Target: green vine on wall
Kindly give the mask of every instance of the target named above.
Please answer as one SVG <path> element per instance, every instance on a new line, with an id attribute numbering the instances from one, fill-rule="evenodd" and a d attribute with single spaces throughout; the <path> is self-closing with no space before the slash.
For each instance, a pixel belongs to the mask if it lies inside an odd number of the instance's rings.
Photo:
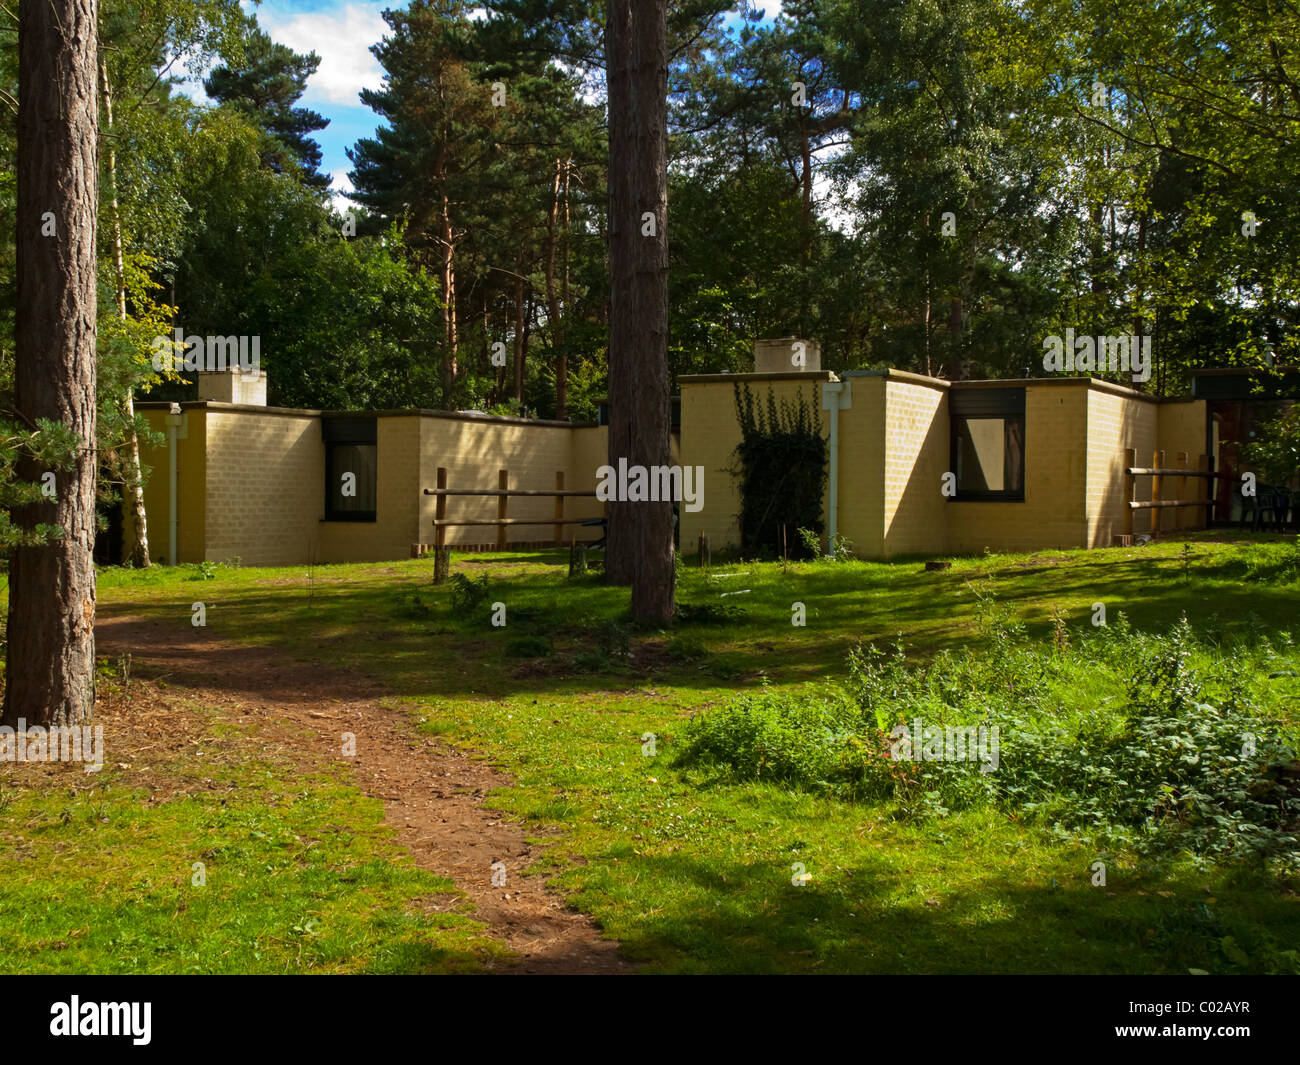
<path id="1" fill-rule="evenodd" d="M 827 476 L 827 440 L 821 433 L 814 388 L 811 402 L 802 394 L 779 405 L 770 386 L 765 404 L 756 402 L 747 383 L 735 382 L 734 390 L 741 441 L 734 450 L 739 466 L 731 470 L 738 480 L 741 502 L 741 547 L 746 556 L 781 555 L 783 546 L 791 558 L 809 555 L 797 531 L 802 528 L 813 530 L 820 537 L 824 529 L 822 506 Z"/>

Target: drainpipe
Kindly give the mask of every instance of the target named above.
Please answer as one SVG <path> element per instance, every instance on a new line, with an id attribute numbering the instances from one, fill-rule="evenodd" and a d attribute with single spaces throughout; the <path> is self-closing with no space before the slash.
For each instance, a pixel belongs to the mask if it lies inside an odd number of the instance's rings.
<path id="1" fill-rule="evenodd" d="M 169 489 L 169 537 L 168 560 L 170 565 L 174 566 L 178 564 L 178 455 L 178 435 L 183 417 L 179 404 L 172 402 L 167 419 L 169 442 L 169 463 L 168 467 Z"/>
<path id="2" fill-rule="evenodd" d="M 828 553 L 833 552 L 838 532 L 838 411 L 851 408 L 851 383 L 847 381 L 823 382 L 822 391 L 822 409 L 830 411 L 829 424 L 829 488 L 828 511 Z"/>

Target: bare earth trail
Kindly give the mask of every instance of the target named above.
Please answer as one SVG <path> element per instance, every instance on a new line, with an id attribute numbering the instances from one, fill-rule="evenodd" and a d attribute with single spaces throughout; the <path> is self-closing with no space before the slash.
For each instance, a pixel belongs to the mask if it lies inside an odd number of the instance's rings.
<path id="1" fill-rule="evenodd" d="M 474 917 L 488 924 L 490 934 L 520 957 L 495 965 L 495 972 L 527 974 L 620 974 L 634 971 L 590 919 L 570 909 L 543 877 L 520 875 L 542 850 L 526 841 L 529 832 L 484 805 L 488 792 L 512 784 L 509 776 L 489 764 L 419 733 L 406 711 L 384 703 L 387 693 L 359 674 L 292 660 L 281 652 L 224 641 L 204 628 L 101 613 L 96 624 L 96 653 L 114 659 L 129 652 L 134 668 L 166 680 L 188 698 L 219 709 L 244 725 L 252 724 L 297 757 L 316 764 L 347 762 L 361 791 L 384 802 L 385 819 L 419 866 L 453 880 L 475 905 Z M 493 862 L 506 864 L 506 886 L 491 886 Z M 356 755 L 345 759 L 341 756 L 344 732 L 355 734 Z M 114 720 L 104 721 L 107 747 L 112 752 Z M 462 901 L 454 898 L 429 905 L 453 908 Z"/>

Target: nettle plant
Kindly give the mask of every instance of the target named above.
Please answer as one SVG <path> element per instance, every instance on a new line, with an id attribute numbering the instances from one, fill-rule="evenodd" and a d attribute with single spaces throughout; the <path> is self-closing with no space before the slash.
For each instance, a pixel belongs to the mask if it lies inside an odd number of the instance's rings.
<path id="1" fill-rule="evenodd" d="M 1202 648 L 1185 616 L 1165 637 L 1129 639 L 1132 660 L 1125 671 L 1126 702 L 1119 722 L 1095 714 L 1070 738 L 1030 728 L 1016 735 L 1020 756 L 1007 760 L 1009 770 L 1003 779 L 1005 797 L 1028 810 L 1040 811 L 1064 828 L 1132 846 L 1142 853 L 1177 850 L 1221 858 L 1276 858 L 1300 868 L 1300 772 L 1293 772 L 1295 756 L 1276 723 L 1263 715 L 1256 704 L 1256 687 L 1263 677 L 1231 657 L 1211 658 L 1208 666 L 1195 664 Z"/>
<path id="2" fill-rule="evenodd" d="M 1001 807 L 1060 835 L 1128 848 L 1146 856 L 1189 854 L 1196 860 L 1250 860 L 1300 869 L 1300 767 L 1279 723 L 1259 707 L 1261 686 L 1294 673 L 1277 668 L 1279 660 L 1294 661 L 1294 647 L 1283 637 L 1280 651 L 1257 641 L 1252 655 L 1225 653 L 1198 638 L 1185 618 L 1165 635 L 1136 633 L 1122 614 L 1103 633 L 1081 626 L 1064 641 L 1055 627 L 1045 643 L 1031 639 L 987 589 L 979 589 L 982 618 L 976 640 L 960 652 L 942 651 L 923 666 L 908 662 L 900 642 L 886 648 L 866 643 L 851 651 L 840 683 L 786 693 L 764 689 L 692 718 L 678 764 L 738 782 L 764 780 L 856 801 L 889 803 L 898 818 L 922 819 L 979 806 Z M 972 759 L 891 758 L 891 730 L 917 720 L 944 730 L 999 729 L 1002 753 L 994 768 Z"/>

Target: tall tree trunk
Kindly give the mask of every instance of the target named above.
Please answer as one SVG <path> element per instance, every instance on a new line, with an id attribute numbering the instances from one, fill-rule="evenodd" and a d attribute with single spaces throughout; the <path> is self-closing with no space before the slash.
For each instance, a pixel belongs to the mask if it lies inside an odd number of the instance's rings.
<path id="1" fill-rule="evenodd" d="M 931 278 L 928 248 L 924 260 L 924 291 L 922 312 L 924 375 L 932 376 L 932 364 L 930 342 L 930 330 L 932 309 Z M 923 229 L 928 242 L 932 217 L 927 212 L 923 217 Z"/>
<path id="2" fill-rule="evenodd" d="M 122 564 L 146 569 L 150 564 L 146 510 L 143 497 L 139 441 L 134 424 L 134 404 L 133 389 L 129 386 L 120 404 L 125 424 L 125 437 L 123 445 L 123 504 L 124 532 L 121 557 Z M 119 319 L 126 323 L 127 313 L 122 231 L 117 193 L 115 148 L 111 136 L 107 143 L 107 169 L 115 287 L 115 303 Z M 101 90 L 108 134 L 113 132 L 113 100 L 106 64 L 101 60 L 99 68 Z"/>
<path id="3" fill-rule="evenodd" d="M 569 192 L 572 161 L 571 157 L 564 162 L 563 201 L 563 227 L 562 248 L 563 266 L 561 299 L 562 315 L 566 315 L 569 309 L 570 279 L 570 219 Z M 563 345 L 557 361 L 557 418 L 567 418 L 568 380 L 569 369 L 567 347 Z M 560 341 L 562 346 L 567 339 L 567 329 L 561 332 Z"/>
<path id="4" fill-rule="evenodd" d="M 516 265 L 514 296 L 515 314 L 514 345 L 514 399 L 521 404 L 524 396 L 525 374 L 525 325 L 524 250 L 521 243 Z"/>
<path id="5" fill-rule="evenodd" d="M 799 331 L 801 337 L 808 338 L 811 327 L 812 256 L 814 225 L 813 200 L 813 166 L 810 134 L 806 126 L 805 116 L 807 112 L 800 108 L 801 194 L 801 261 Z"/>
<path id="6" fill-rule="evenodd" d="M 668 296 L 666 91 L 667 85 L 666 0 L 610 0 L 607 9 L 606 39 L 609 122 L 609 249 L 610 271 L 609 412 L 609 465 L 665 467 L 670 464 L 670 391 L 667 358 Z M 674 607 L 672 501 L 610 502 L 606 555 L 607 581 L 631 586 L 632 619 L 664 623 L 671 619 Z M 644 214 L 653 214 L 654 233 L 645 235 Z"/>
<path id="7" fill-rule="evenodd" d="M 931 289 L 931 277 L 927 255 L 927 262 L 924 277 L 925 288 L 922 320 L 923 330 L 924 372 L 926 376 L 932 376 L 931 333 L 932 300 Z"/>
<path id="8" fill-rule="evenodd" d="M 558 223 L 562 182 L 562 160 L 557 158 L 555 162 L 552 199 L 547 213 L 547 238 L 545 264 L 545 279 L 547 302 L 548 328 L 552 345 L 556 353 L 556 419 L 567 418 L 567 365 L 563 365 L 563 356 L 559 350 L 562 343 L 560 328 L 560 312 L 556 282 L 556 261 L 558 242 Z"/>
<path id="9" fill-rule="evenodd" d="M 442 249 L 441 264 L 441 274 L 444 302 L 443 312 L 444 326 L 443 381 L 444 403 L 450 402 L 458 370 L 457 365 L 458 346 L 457 331 L 455 274 L 453 229 L 451 221 L 448 197 L 444 191 L 441 196 L 440 241 Z"/>
<path id="10" fill-rule="evenodd" d="M 27 531 L 39 523 L 58 524 L 64 535 L 41 546 L 16 547 L 10 561 L 7 679 L 3 719 L 7 724 L 74 725 L 90 720 L 94 699 L 95 574 L 93 565 L 96 471 L 96 214 L 98 199 L 97 33 L 96 0 L 46 0 L 22 4 L 19 11 L 19 104 L 17 150 L 17 279 L 15 408 L 26 419 L 46 418 L 67 425 L 82 441 L 72 469 L 56 473 L 56 500 L 14 508 L 12 520 Z M 28 457 L 18 462 L 18 477 L 35 482 L 43 471 Z M 51 222 L 54 235 L 42 235 Z"/>

